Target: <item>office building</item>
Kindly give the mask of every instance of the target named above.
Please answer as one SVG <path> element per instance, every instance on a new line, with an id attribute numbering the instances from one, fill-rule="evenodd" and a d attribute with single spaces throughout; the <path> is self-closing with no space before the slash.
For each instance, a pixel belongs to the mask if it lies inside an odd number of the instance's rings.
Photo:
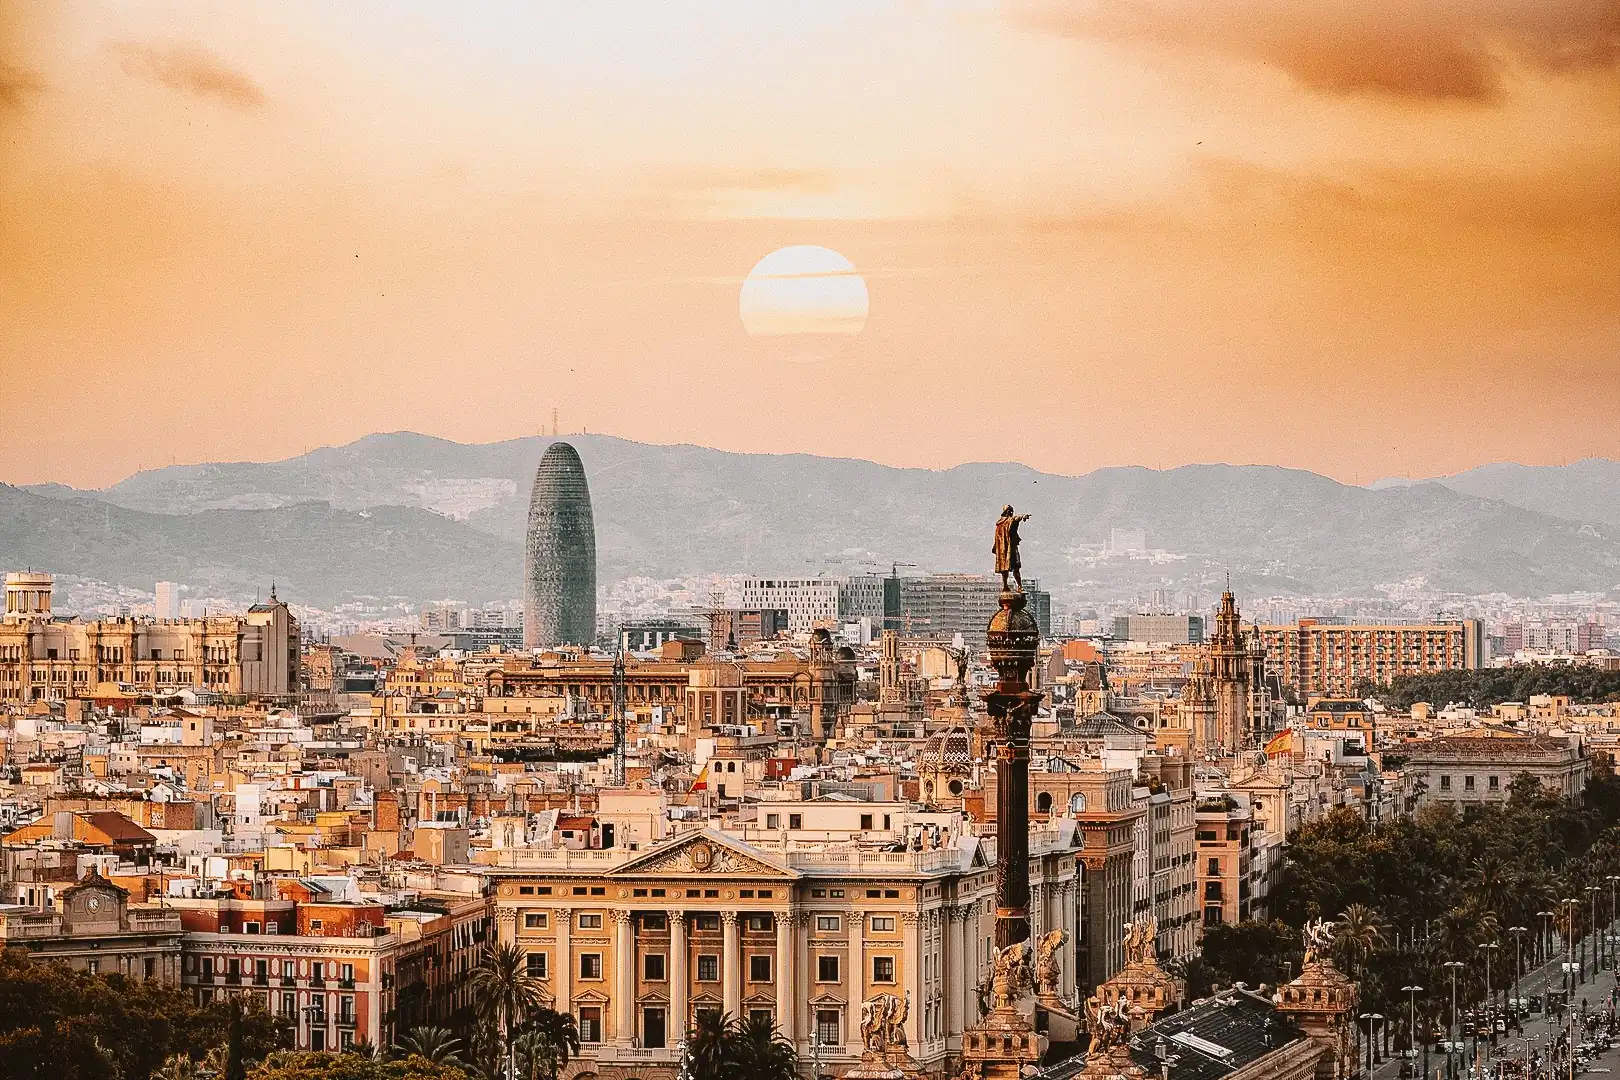
<path id="1" fill-rule="evenodd" d="M 529 509 L 525 551 L 524 583 L 525 587 L 524 643 L 529 648 L 594 643 L 596 633 L 596 544 L 591 500 L 583 464 L 573 445 L 558 441 L 547 449 L 536 471 Z"/>

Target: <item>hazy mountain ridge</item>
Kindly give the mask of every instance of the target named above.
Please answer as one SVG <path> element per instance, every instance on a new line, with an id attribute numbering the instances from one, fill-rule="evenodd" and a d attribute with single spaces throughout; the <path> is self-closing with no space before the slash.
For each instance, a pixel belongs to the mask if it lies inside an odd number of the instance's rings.
<path id="1" fill-rule="evenodd" d="M 689 445 L 659 446 L 594 435 L 565 437 L 581 452 L 593 493 L 602 579 L 721 572 L 813 573 L 885 568 L 894 560 L 934 569 L 988 569 L 990 524 L 1004 501 L 1036 516 L 1026 529 L 1025 567 L 1052 587 L 1082 579 L 1126 588 L 1131 581 L 1212 580 L 1226 569 L 1271 591 L 1345 592 L 1420 576 L 1442 590 L 1533 595 L 1616 587 L 1620 580 L 1620 542 L 1613 527 L 1584 525 L 1433 481 L 1369 491 L 1305 471 L 1269 466 L 1192 465 L 1161 472 L 1140 467 L 1110 468 L 1075 477 L 1046 474 L 1018 464 L 974 463 L 943 470 L 901 469 L 854 459 L 731 453 Z M 552 438 L 541 436 L 477 446 L 409 433 L 391 432 L 279 462 L 176 466 L 139 473 L 101 492 L 79 493 L 53 484 L 10 496 L 29 500 L 28 524 L 0 523 L 0 554 L 13 566 L 26 547 L 37 565 L 136 584 L 167 576 L 200 584 L 200 574 L 260 581 L 275 566 L 315 604 L 359 593 L 475 599 L 518 595 L 522 533 L 533 470 Z M 1113 527 L 1146 529 L 1150 545 L 1192 556 L 1171 566 L 1085 564 L 1078 546 L 1102 544 Z M 111 535 L 88 547 L 68 535 L 122 510 L 137 527 L 121 556 Z M 166 562 L 138 549 L 158 543 Z M 45 507 L 72 506 L 54 519 Z"/>

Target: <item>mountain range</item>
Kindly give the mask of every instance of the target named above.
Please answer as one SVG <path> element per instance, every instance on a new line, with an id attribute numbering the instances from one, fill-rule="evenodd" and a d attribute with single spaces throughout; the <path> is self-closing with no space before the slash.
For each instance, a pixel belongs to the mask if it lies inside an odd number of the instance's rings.
<path id="1" fill-rule="evenodd" d="M 743 572 L 789 575 L 878 571 L 900 562 L 931 570 L 988 570 L 991 523 L 1004 502 L 1035 516 L 1024 527 L 1025 570 L 1064 597 L 1128 595 L 1143 586 L 1208 587 L 1226 573 L 1249 590 L 1265 594 L 1366 595 L 1380 586 L 1420 579 L 1437 591 L 1528 596 L 1620 589 L 1620 463 L 1596 459 L 1565 466 L 1490 465 L 1436 480 L 1353 487 L 1307 471 L 1268 466 L 1209 464 L 1168 469 L 1106 468 L 1074 477 L 1040 472 L 1019 464 L 971 463 L 944 470 L 901 469 L 853 459 L 726 452 L 688 445 L 651 445 L 604 435 L 569 436 L 585 463 L 594 502 L 601 581 Z M 361 596 L 479 601 L 519 596 L 523 531 L 532 472 L 552 438 L 541 436 L 473 445 L 399 431 L 274 462 L 172 466 L 142 472 L 100 491 L 53 484 L 0 488 L 0 566 L 40 568 L 143 588 L 160 579 L 182 581 L 207 595 L 247 595 L 275 579 L 285 597 L 324 608 Z M 1097 558 L 1115 528 L 1145 531 L 1149 547 L 1171 553 L 1154 558 Z"/>

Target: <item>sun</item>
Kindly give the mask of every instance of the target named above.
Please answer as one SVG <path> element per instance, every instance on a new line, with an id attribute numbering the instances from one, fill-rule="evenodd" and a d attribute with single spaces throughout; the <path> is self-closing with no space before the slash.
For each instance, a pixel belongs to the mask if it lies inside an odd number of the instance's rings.
<path id="1" fill-rule="evenodd" d="M 870 307 L 866 282 L 847 258 L 832 249 L 813 245 L 794 245 L 771 252 L 756 263 L 741 286 L 738 310 L 745 330 L 752 337 L 783 337 L 797 335 L 857 335 L 865 326 Z"/>

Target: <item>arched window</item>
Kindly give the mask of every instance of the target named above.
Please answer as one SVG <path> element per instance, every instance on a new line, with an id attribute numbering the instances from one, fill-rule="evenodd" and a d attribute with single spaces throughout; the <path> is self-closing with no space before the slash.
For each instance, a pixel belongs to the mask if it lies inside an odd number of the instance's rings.
<path id="1" fill-rule="evenodd" d="M 1083 793 L 1075 792 L 1071 797 L 1069 803 L 1069 809 L 1070 813 L 1075 814 L 1083 813 L 1086 808 L 1086 800 Z"/>
<path id="2" fill-rule="evenodd" d="M 1050 792 L 1043 791 L 1037 794 L 1036 805 L 1036 810 L 1040 813 L 1051 813 L 1053 799 Z"/>

